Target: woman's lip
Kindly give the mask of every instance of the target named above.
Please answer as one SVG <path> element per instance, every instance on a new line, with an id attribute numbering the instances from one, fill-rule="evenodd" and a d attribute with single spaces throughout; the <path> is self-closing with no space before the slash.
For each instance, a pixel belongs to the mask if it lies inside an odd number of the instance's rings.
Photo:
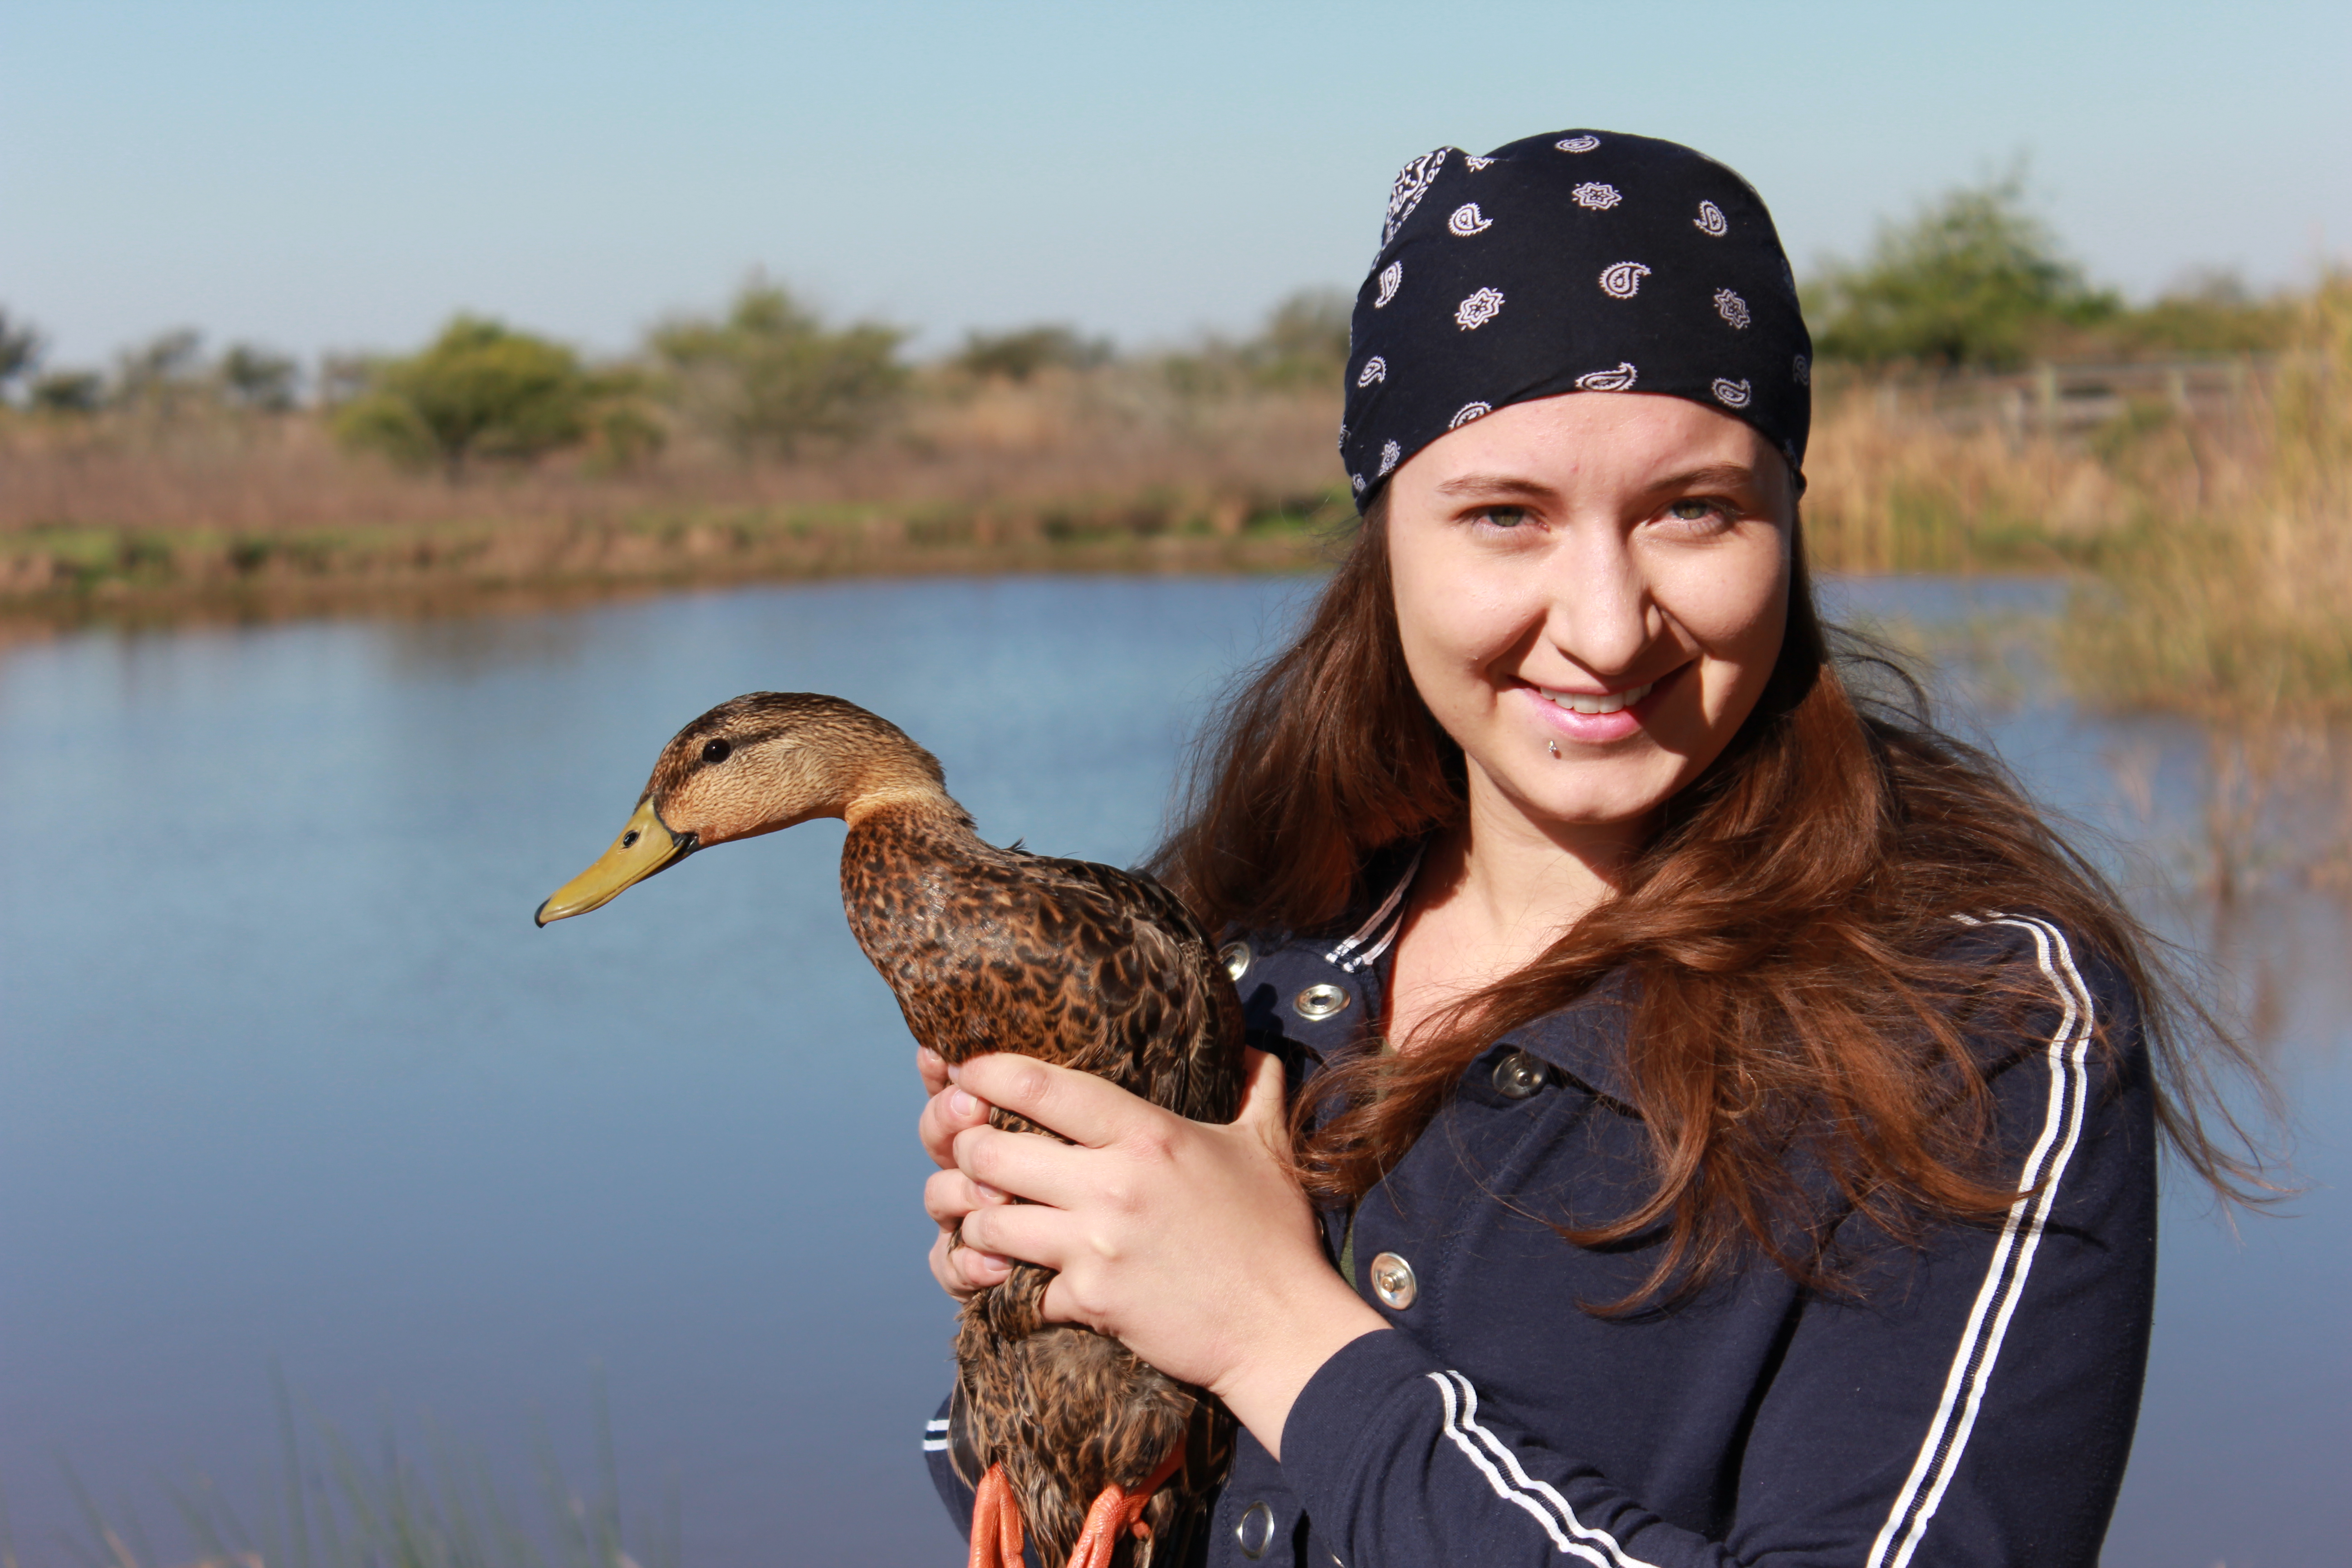
<path id="1" fill-rule="evenodd" d="M 1626 739 L 1642 730 L 1662 694 L 1673 684 L 1685 667 L 1678 667 L 1649 683 L 1649 690 L 1637 700 L 1615 711 L 1587 715 L 1561 706 L 1544 695 L 1544 689 L 1534 683 L 1522 681 L 1521 686 L 1546 726 L 1566 739 L 1586 745 L 1602 745 Z"/>

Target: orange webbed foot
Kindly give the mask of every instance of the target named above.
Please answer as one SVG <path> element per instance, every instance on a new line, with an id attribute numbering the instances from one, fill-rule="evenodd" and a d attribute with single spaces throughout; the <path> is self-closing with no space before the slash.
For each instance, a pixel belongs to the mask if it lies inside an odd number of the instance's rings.
<path id="1" fill-rule="evenodd" d="M 1106 1488 L 1093 1502 L 1066 1568 L 1111 1568 L 1115 1548 L 1121 1534 L 1130 1532 L 1141 1541 L 1150 1539 L 1150 1529 L 1141 1517 L 1147 1503 L 1181 1463 L 1184 1444 L 1180 1440 L 1148 1478 L 1131 1492 L 1115 1484 Z"/>
<path id="2" fill-rule="evenodd" d="M 991 1466 L 977 1488 L 971 1522 L 968 1568 L 1024 1568 L 1024 1531 L 1019 1505 L 1000 1462 Z"/>

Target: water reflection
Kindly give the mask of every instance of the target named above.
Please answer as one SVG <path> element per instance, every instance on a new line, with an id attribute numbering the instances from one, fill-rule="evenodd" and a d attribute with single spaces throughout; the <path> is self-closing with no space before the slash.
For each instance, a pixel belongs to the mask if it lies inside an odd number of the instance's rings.
<path id="1" fill-rule="evenodd" d="M 433 1416 L 529 1494 L 531 1409 L 544 1408 L 567 1471 L 594 1473 L 583 1411 L 592 1363 L 607 1369 L 624 1496 L 647 1508 L 677 1473 L 687 1563 L 954 1560 L 913 1449 L 947 1372 L 947 1313 L 923 1271 L 914 1085 L 894 1004 L 847 939 L 833 886 L 839 827 L 814 824 L 656 879 L 599 919 L 535 932 L 531 906 L 611 837 L 662 739 L 712 701 L 757 687 L 831 690 L 893 716 L 934 750 L 990 837 L 1127 862 L 1152 839 L 1184 735 L 1210 697 L 1293 613 L 1297 582 L 1061 579 L 844 584 L 732 592 L 499 618 L 68 636 L 0 658 L 0 798 L 14 830 L 0 912 L 0 1479 L 26 1563 L 63 1563 L 78 1513 L 52 1458 L 68 1454 L 110 1511 L 134 1511 L 180 1557 L 159 1479 L 203 1473 L 261 1497 L 275 1471 L 271 1363 L 346 1432 Z M 2347 759 L 2340 737 L 2218 732 L 2170 718 L 2090 719 L 2058 696 L 2036 630 L 2063 601 L 2042 583 L 1909 581 L 1839 584 L 1842 608 L 1939 654 L 1938 690 L 2048 798 L 2102 834 L 2104 862 L 2172 933 L 2220 956 L 2290 1091 L 2308 1195 L 2231 1238 L 2183 1194 L 2168 1221 L 2156 1367 L 2109 1563 L 2188 1567 L 2333 1561 L 2352 1525 L 2339 1457 L 2352 1442 L 2352 1052 L 2347 1052 Z"/>

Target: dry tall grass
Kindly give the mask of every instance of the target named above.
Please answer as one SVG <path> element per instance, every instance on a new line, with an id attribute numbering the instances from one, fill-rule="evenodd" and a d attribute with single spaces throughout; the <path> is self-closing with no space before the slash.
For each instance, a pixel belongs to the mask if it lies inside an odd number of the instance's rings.
<path id="1" fill-rule="evenodd" d="M 2189 498 L 2150 491 L 2136 526 L 2100 554 L 2100 580 L 2079 590 L 2064 629 L 2068 666 L 2090 693 L 2111 702 L 2251 719 L 2352 710 L 2352 278 L 2329 280 L 2306 302 L 2292 353 L 2255 408 L 2247 440 L 2222 460 L 2205 462 Z"/>
<path id="2" fill-rule="evenodd" d="M 1867 574 L 2011 569 L 2049 570 L 2092 542 L 2129 523 L 2137 499 L 2131 487 L 2084 444 L 2041 437 L 2021 438 L 1990 424 L 1974 429 L 1947 422 L 1930 410 L 1903 406 L 1891 386 L 1857 386 L 1822 398 L 1808 455 L 1804 527 L 1811 559 L 1827 570 Z"/>

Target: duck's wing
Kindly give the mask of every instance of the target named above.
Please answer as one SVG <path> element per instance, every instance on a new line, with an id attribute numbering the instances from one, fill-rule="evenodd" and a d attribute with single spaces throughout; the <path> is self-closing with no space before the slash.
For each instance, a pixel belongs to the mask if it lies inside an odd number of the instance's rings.
<path id="1" fill-rule="evenodd" d="M 1242 1027 L 1237 999 L 1204 933 L 1179 900 L 1155 881 L 1106 866 L 998 850 L 957 867 L 951 884 L 902 899 L 887 928 L 860 941 L 896 989 L 912 1032 L 951 1062 L 992 1051 L 1016 1052 L 1095 1073 L 1195 1120 L 1230 1121 L 1238 1109 Z"/>
<path id="2" fill-rule="evenodd" d="M 1066 910 L 1089 912 L 1067 957 L 1073 978 L 1084 977 L 1091 994 L 1102 1063 L 1074 1061 L 1191 1119 L 1228 1122 L 1239 1110 L 1243 1028 L 1237 997 L 1207 935 L 1181 899 L 1151 878 L 1092 862 L 1040 858 L 1031 863 L 1042 887 Z"/>

